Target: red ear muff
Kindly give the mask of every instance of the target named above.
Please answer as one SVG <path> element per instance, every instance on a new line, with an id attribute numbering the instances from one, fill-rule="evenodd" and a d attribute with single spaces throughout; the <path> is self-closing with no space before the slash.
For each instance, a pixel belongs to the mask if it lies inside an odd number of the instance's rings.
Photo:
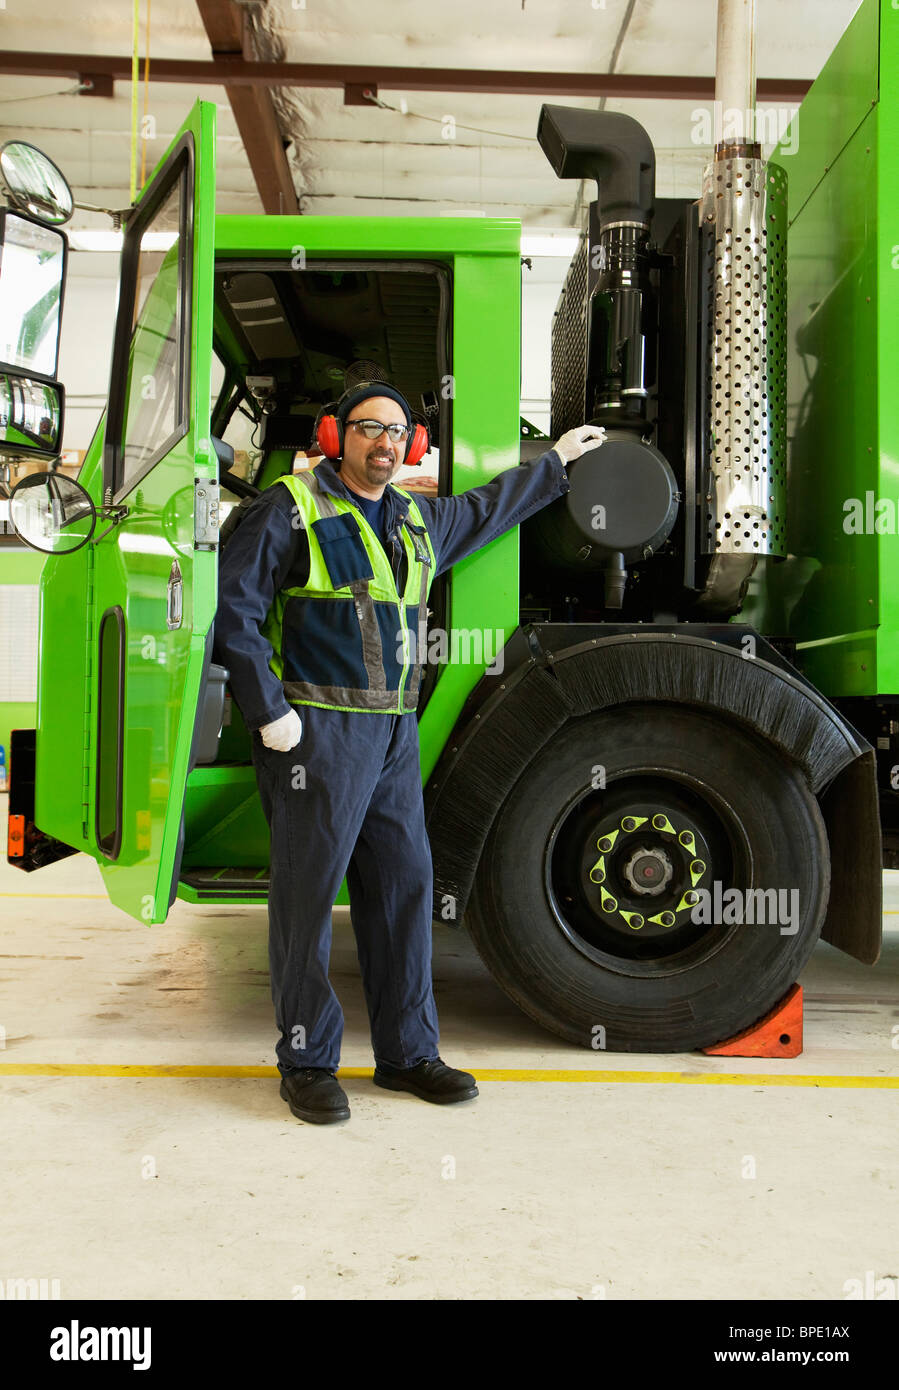
<path id="1" fill-rule="evenodd" d="M 403 460 L 404 465 L 414 465 L 419 464 L 424 456 L 429 450 L 430 444 L 428 430 L 423 424 L 416 423 L 408 443 L 406 454 Z"/>
<path id="2" fill-rule="evenodd" d="M 338 420 L 334 415 L 324 415 L 319 423 L 317 433 L 318 442 L 325 457 L 329 459 L 338 459 L 342 452 L 342 446 L 341 433 Z"/>

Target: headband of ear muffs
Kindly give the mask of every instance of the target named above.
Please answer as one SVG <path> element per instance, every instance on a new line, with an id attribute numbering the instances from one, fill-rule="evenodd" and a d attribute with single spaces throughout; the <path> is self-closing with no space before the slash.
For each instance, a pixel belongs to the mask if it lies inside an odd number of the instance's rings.
<path id="1" fill-rule="evenodd" d="M 377 382 L 363 382 L 345 392 L 338 402 L 332 402 L 324 407 L 316 422 L 314 434 L 325 457 L 332 460 L 341 458 L 343 453 L 346 417 L 355 405 L 374 396 L 383 396 L 394 400 L 404 408 L 407 424 L 415 426 L 408 440 L 403 465 L 418 465 L 431 448 L 429 431 L 426 425 L 413 420 L 411 409 L 402 394 L 387 383 Z"/>

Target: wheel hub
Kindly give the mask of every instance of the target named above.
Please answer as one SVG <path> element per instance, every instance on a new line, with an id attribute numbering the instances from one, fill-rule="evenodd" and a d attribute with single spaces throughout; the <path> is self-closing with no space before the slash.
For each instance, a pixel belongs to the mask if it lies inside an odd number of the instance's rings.
<path id="1" fill-rule="evenodd" d="M 670 859 L 663 850 L 655 848 L 637 850 L 624 866 L 623 871 L 625 879 L 634 892 L 643 895 L 658 895 L 664 892 L 673 875 L 673 867 Z"/>

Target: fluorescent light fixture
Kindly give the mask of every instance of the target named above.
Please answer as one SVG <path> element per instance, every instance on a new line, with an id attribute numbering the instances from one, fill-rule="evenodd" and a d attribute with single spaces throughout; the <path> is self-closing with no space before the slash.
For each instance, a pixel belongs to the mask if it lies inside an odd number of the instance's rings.
<path id="1" fill-rule="evenodd" d="M 121 230 L 91 228 L 93 229 L 73 229 L 68 234 L 70 244 L 73 250 L 99 252 L 120 252 L 123 244 L 123 234 Z M 141 239 L 141 249 L 149 251 L 166 251 L 177 241 L 177 232 L 147 232 Z"/>
<path id="2" fill-rule="evenodd" d="M 571 258 L 577 249 L 579 241 L 579 234 L 569 228 L 563 231 L 542 231 L 532 232 L 522 231 L 521 242 L 521 254 L 525 256 Z"/>

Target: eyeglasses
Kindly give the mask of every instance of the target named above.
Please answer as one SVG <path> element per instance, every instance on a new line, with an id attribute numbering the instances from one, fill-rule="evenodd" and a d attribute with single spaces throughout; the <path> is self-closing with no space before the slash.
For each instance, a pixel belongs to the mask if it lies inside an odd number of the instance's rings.
<path id="1" fill-rule="evenodd" d="M 378 439 L 385 430 L 391 442 L 395 444 L 407 439 L 411 431 L 411 427 L 404 424 L 393 423 L 386 425 L 379 421 L 368 419 L 360 419 L 347 422 L 355 429 L 371 441 Z"/>

